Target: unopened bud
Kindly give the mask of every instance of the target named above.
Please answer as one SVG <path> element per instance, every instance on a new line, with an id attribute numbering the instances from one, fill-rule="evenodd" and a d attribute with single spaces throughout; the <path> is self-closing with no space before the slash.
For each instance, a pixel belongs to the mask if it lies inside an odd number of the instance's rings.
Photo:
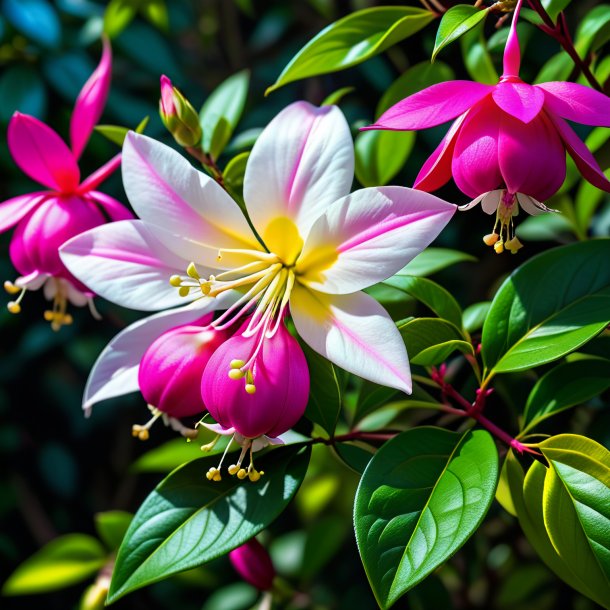
<path id="1" fill-rule="evenodd" d="M 161 96 L 159 104 L 159 111 L 161 119 L 165 126 L 172 135 L 178 144 L 183 147 L 195 147 L 199 145 L 202 137 L 202 131 L 199 122 L 199 117 L 194 108 L 179 90 L 173 86 L 170 79 L 163 74 L 161 77 Z"/>
<path id="2" fill-rule="evenodd" d="M 265 548 L 253 537 L 247 542 L 229 553 L 229 557 L 232 564 L 235 569 L 243 579 L 261 591 L 269 590 L 272 586 L 273 581 L 276 573 L 270 557 Z"/>

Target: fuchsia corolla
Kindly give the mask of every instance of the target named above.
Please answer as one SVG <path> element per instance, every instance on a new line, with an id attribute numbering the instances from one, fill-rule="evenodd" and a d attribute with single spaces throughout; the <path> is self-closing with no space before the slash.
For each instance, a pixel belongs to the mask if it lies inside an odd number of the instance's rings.
<path id="1" fill-rule="evenodd" d="M 267 437 L 282 434 L 304 413 L 310 381 L 301 348 L 283 325 L 288 313 L 301 339 L 323 356 L 348 371 L 375 382 L 411 392 L 411 379 L 405 345 L 392 319 L 376 301 L 361 290 L 396 273 L 438 235 L 453 215 L 457 207 L 429 194 L 402 187 L 367 188 L 350 194 L 354 165 L 353 144 L 348 126 L 339 108 L 298 102 L 283 110 L 260 135 L 250 155 L 245 174 L 244 195 L 249 219 L 217 182 L 195 168 L 177 152 L 146 136 L 129 133 L 124 144 L 122 169 L 125 192 L 141 220 L 124 221 L 92 229 L 62 246 L 62 259 L 72 273 L 97 293 L 121 305 L 142 310 L 164 309 L 191 300 L 193 304 L 140 321 L 120 334 L 101 356 L 91 376 L 84 406 L 120 392 L 118 378 L 136 390 L 138 366 L 145 347 L 171 326 L 169 320 L 181 318 L 183 324 L 212 310 L 221 311 L 209 326 L 217 331 L 230 330 L 233 335 L 210 359 L 202 376 L 203 399 L 221 427 L 243 445 L 244 452 L 276 441 Z M 259 476 L 252 466 L 245 472 L 239 460 L 229 471 L 256 480 Z M 226 405 L 219 402 L 213 387 L 224 387 Z M 219 480 L 220 466 L 207 476 Z"/>
<path id="2" fill-rule="evenodd" d="M 53 309 L 45 311 L 45 317 L 55 331 L 72 321 L 71 315 L 67 311 L 68 301 L 77 306 L 89 305 L 93 315 L 98 317 L 91 299 L 95 294 L 68 272 L 60 259 L 58 249 L 67 240 L 82 232 L 111 220 L 122 220 L 134 217 L 122 204 L 97 189 L 104 180 L 120 166 L 120 154 L 81 182 L 78 161 L 103 110 L 109 90 L 111 74 L 111 51 L 109 43 L 105 40 L 103 54 L 99 65 L 80 91 L 70 120 L 70 148 L 54 130 L 34 117 L 16 112 L 9 123 L 7 139 L 10 152 L 15 162 L 29 177 L 50 189 L 18 196 L 0 204 L 0 233 L 16 226 L 10 245 L 10 258 L 21 275 L 14 282 L 5 281 L 4 288 L 17 297 L 7 305 L 10 312 L 19 313 L 23 296 L 27 290 L 36 290 L 42 287 L 46 298 L 53 301 Z"/>
<path id="3" fill-rule="evenodd" d="M 610 126 L 610 98 L 586 86 L 568 82 L 549 82 L 531 86 L 519 79 L 520 51 L 516 27 L 521 5 L 518 1 L 505 48 L 503 74 L 498 84 L 494 86 L 468 81 L 450 81 L 434 85 L 402 100 L 388 110 L 372 125 L 363 129 L 416 130 L 432 127 L 456 119 L 437 148 L 423 165 L 413 187 L 426 191 L 435 191 L 453 178 L 459 189 L 474 200 L 461 209 L 468 209 L 480 202 L 486 214 L 497 213 L 492 233 L 484 237 L 484 241 L 499 253 L 506 249 L 514 253 L 522 246 L 515 234 L 513 220 L 520 207 L 531 215 L 551 210 L 542 203 L 556 193 L 563 183 L 566 175 L 566 151 L 570 154 L 584 178 L 600 189 L 610 191 L 610 184 L 592 154 L 568 124 L 565 119 L 587 125 Z"/>

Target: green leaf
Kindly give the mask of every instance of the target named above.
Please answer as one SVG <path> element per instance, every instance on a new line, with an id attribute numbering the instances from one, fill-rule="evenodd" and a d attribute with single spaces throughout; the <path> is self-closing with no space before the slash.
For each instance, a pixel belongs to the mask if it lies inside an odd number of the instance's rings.
<path id="1" fill-rule="evenodd" d="M 600 445 L 589 439 L 570 434 L 563 434 L 546 440 L 538 446 L 549 462 L 550 467 L 546 472 L 543 495 L 543 512 L 544 522 L 550 539 L 559 556 L 569 559 L 570 568 L 596 595 L 597 600 L 606 600 L 605 608 L 610 606 L 610 452 Z"/>
<path id="2" fill-rule="evenodd" d="M 459 305 L 452 295 L 444 288 L 431 280 L 421 277 L 404 275 L 400 274 L 389 278 L 382 283 L 405 292 L 422 303 L 438 316 L 445 319 L 454 324 L 458 328 L 462 328 L 462 312 Z"/>
<path id="3" fill-rule="evenodd" d="M 131 128 L 114 125 L 96 125 L 94 129 L 109 140 L 122 147 L 126 136 L 130 129 Z M 147 116 L 138 125 L 135 130 L 136 133 L 143 133 L 149 121 L 149 117 Z"/>
<path id="4" fill-rule="evenodd" d="M 343 98 L 354 91 L 356 87 L 348 86 L 339 89 L 328 95 L 319 106 L 332 105 L 338 105 Z"/>
<path id="5" fill-rule="evenodd" d="M 471 344 L 462 340 L 450 340 L 429 347 L 421 351 L 410 360 L 413 364 L 425 366 L 431 366 L 440 364 L 447 360 L 450 355 L 455 351 L 459 351 L 465 354 L 474 355 L 474 351 Z"/>
<path id="6" fill-rule="evenodd" d="M 460 251 L 443 248 L 428 247 L 418 255 L 400 271 L 396 275 L 406 275 L 422 277 L 432 275 L 455 264 L 462 262 L 477 262 L 476 257 Z"/>
<path id="7" fill-rule="evenodd" d="M 109 593 L 109 603 L 113 602 L 132 591 L 223 555 L 244 543 L 270 524 L 286 507 L 304 478 L 310 455 L 310 447 L 289 446 L 272 449 L 256 461 L 257 468 L 266 472 L 258 483 L 242 481 L 223 472 L 223 479 L 218 482 L 209 482 L 204 475 L 210 467 L 217 466 L 218 458 L 213 456 L 192 461 L 174 471 L 160 483 L 139 508 L 119 550 Z"/>
<path id="8" fill-rule="evenodd" d="M 463 35 L 460 41 L 462 55 L 466 69 L 473 80 L 486 84 L 490 84 L 494 85 L 498 83 L 499 77 L 487 48 L 487 43 L 483 29 L 484 24 L 481 23 Z"/>
<path id="9" fill-rule="evenodd" d="M 419 31 L 435 18 L 434 12 L 414 7 L 376 7 L 357 11 L 329 25 L 303 47 L 284 69 L 274 84 L 266 90 L 266 95 L 284 85 L 291 82 L 313 76 L 339 71 L 363 62 Z"/>
<path id="10" fill-rule="evenodd" d="M 481 329 L 489 311 L 491 305 L 491 301 L 484 301 L 468 306 L 463 312 L 463 326 L 466 331 L 470 333 Z"/>
<path id="11" fill-rule="evenodd" d="M 507 278 L 496 294 L 483 328 L 482 341 L 482 353 L 487 375 L 527 369 L 555 360 L 578 348 L 603 330 L 610 321 L 610 239 L 599 239 L 569 245 L 547 251 L 529 260 Z"/>
<path id="12" fill-rule="evenodd" d="M 350 528 L 349 523 L 342 515 L 327 515 L 315 520 L 308 529 L 299 576 L 302 580 L 309 580 L 316 576 L 333 558 L 337 553 L 346 539 Z"/>
<path id="13" fill-rule="evenodd" d="M 373 456 L 372 452 L 358 445 L 350 443 L 336 443 L 333 448 L 341 460 L 350 468 L 359 474 L 362 474 Z"/>
<path id="14" fill-rule="evenodd" d="M 509 475 L 510 459 L 515 459 L 511 451 L 509 451 L 503 463 L 498 482 L 495 498 L 506 511 L 513 516 L 517 518 L 517 511 L 511 490 L 509 479 Z M 521 479 L 523 479 L 523 473 L 521 470 Z M 518 484 L 522 487 L 522 481 Z M 521 467 L 517 464 L 519 468 Z"/>
<path id="15" fill-rule="evenodd" d="M 377 600 L 382 609 L 389 608 L 402 595 L 422 580 L 457 551 L 477 528 L 485 515 L 494 496 L 498 474 L 498 456 L 494 441 L 487 431 L 479 430 L 457 433 L 430 427 L 419 427 L 402 433 L 381 447 L 366 468 L 356 494 L 354 513 L 356 536 L 363 564 Z"/>
<path id="16" fill-rule="evenodd" d="M 597 396 L 610 387 L 610 361 L 596 358 L 584 358 L 559 365 L 541 377 L 530 393 L 525 408 L 521 436 L 549 417 L 569 408 L 584 403 Z"/>
<path id="17" fill-rule="evenodd" d="M 200 112 L 200 124 L 203 132 L 202 143 L 202 149 L 216 159 L 222 153 L 241 117 L 247 97 L 250 75 L 249 70 L 244 70 L 231 76 L 218 86 L 207 99 Z"/>
<path id="18" fill-rule="evenodd" d="M 129 526 L 133 518 L 133 514 L 125 511 L 114 510 L 95 514 L 95 527 L 101 539 L 111 551 L 118 549 Z"/>
<path id="19" fill-rule="evenodd" d="M 556 22 L 558 16 L 571 2 L 571 0 L 542 0 L 541 2 L 543 6 L 554 22 Z"/>
<path id="20" fill-rule="evenodd" d="M 167 8 L 164 0 L 146 0 L 141 8 L 142 13 L 148 20 L 151 23 L 161 30 L 168 31 L 169 27 L 169 20 Z"/>
<path id="21" fill-rule="evenodd" d="M 131 1 L 127 0 L 111 0 L 107 6 L 104 15 L 104 32 L 109 38 L 113 38 L 119 35 L 129 24 L 133 19 L 137 10 Z"/>
<path id="22" fill-rule="evenodd" d="M 610 5 L 606 4 L 596 6 L 586 13 L 579 23 L 574 40 L 575 49 L 581 57 L 585 57 L 590 51 L 595 51 L 603 45 L 610 38 Z"/>
<path id="23" fill-rule="evenodd" d="M 341 392 L 334 365 L 302 342 L 302 347 L 306 357 L 310 375 L 310 393 L 305 415 L 312 421 L 319 424 L 331 437 L 335 431 L 342 403 Z"/>
<path id="24" fill-rule="evenodd" d="M 445 320 L 434 318 L 416 318 L 398 326 L 406 345 L 411 362 L 423 364 L 423 362 L 416 362 L 418 355 L 422 352 L 422 360 L 429 364 L 427 360 L 435 360 L 436 350 L 426 353 L 428 349 L 448 343 L 450 348 L 447 355 L 456 349 L 472 350 L 472 346 L 464 341 L 464 337 L 456 326 Z M 442 355 L 446 353 L 446 349 L 441 347 Z"/>
<path id="25" fill-rule="evenodd" d="M 434 61 L 439 52 L 445 47 L 459 38 L 478 24 L 485 20 L 489 9 L 482 10 L 471 5 L 460 4 L 453 6 L 443 14 L 436 36 L 435 44 L 432 56 L 432 61 Z"/>
<path id="26" fill-rule="evenodd" d="M 2 590 L 3 595 L 18 595 L 44 593 L 64 588 L 85 580 L 95 574 L 107 561 L 106 552 L 100 542 L 94 538 L 83 534 L 69 534 L 55 539 L 49 543 L 21 564 L 9 577 L 4 584 Z"/>
<path id="27" fill-rule="evenodd" d="M 542 67 L 535 79 L 534 83 L 539 83 L 560 80 L 567 80 L 574 69 L 574 62 L 566 52 L 562 50 L 558 53 L 550 58 Z"/>
<path id="28" fill-rule="evenodd" d="M 381 130 L 361 131 L 357 136 L 355 142 L 355 173 L 358 180 L 364 187 L 381 186 L 388 184 L 403 167 L 412 151 L 415 140 L 415 132 L 385 131 Z"/>
<path id="29" fill-rule="evenodd" d="M 250 155 L 250 151 L 245 151 L 232 158 L 227 164 L 223 172 L 223 178 L 226 186 L 233 196 L 241 202 L 243 199 L 243 186 L 246 167 L 248 159 Z"/>

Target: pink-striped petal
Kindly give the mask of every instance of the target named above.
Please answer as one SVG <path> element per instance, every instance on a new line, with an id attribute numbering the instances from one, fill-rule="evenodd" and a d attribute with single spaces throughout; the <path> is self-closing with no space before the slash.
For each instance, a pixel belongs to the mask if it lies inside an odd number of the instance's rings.
<path id="1" fill-rule="evenodd" d="M 471 198 L 475 198 L 481 194 L 498 188 L 503 181 L 499 166 L 498 152 L 499 127 L 501 114 L 493 101 L 489 99 L 478 105 L 476 109 L 468 113 L 457 136 L 453 155 L 452 168 L 453 177 L 459 189 Z"/>
<path id="2" fill-rule="evenodd" d="M 7 136 L 8 146 L 14 160 L 23 172 L 36 181 L 52 189 L 63 192 L 72 192 L 78 185 L 80 178 L 80 172 L 75 157 L 65 143 L 55 131 L 48 126 L 32 116 L 16 112 L 9 123 Z"/>
<path id="3" fill-rule="evenodd" d="M 175 327 L 195 322 L 214 308 L 214 299 L 207 299 L 171 310 L 161 312 L 135 322 L 115 336 L 98 357 L 89 375 L 83 397 L 83 408 L 88 417 L 93 405 L 100 401 L 138 391 L 138 371 L 141 358 L 152 342 L 165 332 Z"/>
<path id="4" fill-rule="evenodd" d="M 18 196 L 0 203 L 0 233 L 4 232 L 12 227 L 43 201 L 50 194 L 43 192 L 37 192 Z"/>
<path id="5" fill-rule="evenodd" d="M 499 163 L 504 182 L 509 192 L 514 193 L 520 192 L 542 201 L 552 196 L 561 186 L 565 178 L 566 172 L 565 150 L 556 130 L 546 114 L 544 112 L 527 125 L 505 113 L 501 117 L 499 139 Z"/>
<path id="6" fill-rule="evenodd" d="M 134 215 L 121 203 L 112 197 L 104 193 L 97 191 L 91 191 L 88 195 L 91 199 L 101 206 L 108 215 L 112 221 L 129 220 L 134 219 Z"/>
<path id="7" fill-rule="evenodd" d="M 80 185 L 78 189 L 79 193 L 85 193 L 95 189 L 113 173 L 118 169 L 121 163 L 122 155 L 119 153 L 109 161 L 99 168 L 84 180 Z"/>
<path id="8" fill-rule="evenodd" d="M 316 292 L 297 285 L 291 294 L 290 301 L 291 314 L 298 333 L 310 347 L 338 366 L 365 379 L 410 393 L 412 388 L 409 364 L 404 343 L 394 323 L 380 304 L 371 297 L 361 292 L 348 295 L 329 295 Z"/>
<path id="9" fill-rule="evenodd" d="M 530 123 L 541 111 L 545 101 L 544 93 L 536 87 L 522 82 L 500 82 L 493 90 L 492 97 L 500 109 L 524 123 Z"/>
<path id="10" fill-rule="evenodd" d="M 72 274 L 97 294 L 124 307 L 145 311 L 153 311 L 184 304 L 198 295 L 180 297 L 176 288 L 169 285 L 169 278 L 175 274 L 184 274 L 188 262 L 175 255 L 159 242 L 144 222 L 127 220 L 101 226 L 81 234 L 65 243 L 60 250 L 61 259 Z"/>
<path id="11" fill-rule="evenodd" d="M 568 120 L 583 124 L 595 126 L 610 126 L 610 97 L 583 85 L 567 82 L 547 82 L 535 86 L 543 91 L 545 98 L 545 108 L 550 112 Z"/>
<path id="12" fill-rule="evenodd" d="M 456 139 L 462 124 L 468 114 L 465 113 L 455 121 L 430 157 L 426 161 L 420 170 L 417 176 L 414 184 L 414 188 L 424 191 L 431 192 L 440 188 L 449 181 L 452 176 L 452 158 L 455 146 Z"/>
<path id="13" fill-rule="evenodd" d="M 353 179 L 354 163 L 353 144 L 348 125 L 341 111 L 335 106 L 317 107 L 305 102 L 296 102 L 286 108 L 275 117 L 259 137 L 248 160 L 244 181 L 244 197 L 249 214 L 256 229 L 264 240 L 266 229 L 275 218 L 282 217 L 289 218 L 297 225 L 301 238 L 305 239 L 310 227 L 332 202 L 349 193 Z"/>
<path id="14" fill-rule="evenodd" d="M 70 137 L 72 150 L 75 156 L 79 158 L 88 141 L 91 134 L 101 115 L 107 99 L 110 86 L 112 62 L 112 54 L 110 44 L 107 38 L 103 39 L 103 51 L 100 63 L 84 85 L 75 103 L 70 125 Z"/>
<path id="15" fill-rule="evenodd" d="M 551 115 L 551 119 L 555 126 L 566 147 L 567 151 L 573 159 L 578 169 L 585 179 L 598 188 L 610 192 L 610 184 L 593 155 L 571 127 L 562 119 L 556 116 Z"/>
<path id="16" fill-rule="evenodd" d="M 468 81 L 455 80 L 436 84 L 410 96 L 399 102 L 386 111 L 374 124 L 363 129 L 418 130 L 439 125 L 455 118 L 467 111 L 479 102 L 493 90 L 494 86 Z"/>
<path id="17" fill-rule="evenodd" d="M 130 132 L 125 140 L 122 167 L 124 187 L 132 207 L 154 235 L 178 256 L 205 266 L 217 267 L 218 249 L 251 249 L 262 250 L 239 207 L 215 181 L 197 170 L 180 154 L 167 146 L 148 137 Z"/>
<path id="18" fill-rule="evenodd" d="M 386 279 L 401 269 L 435 239 L 454 214 L 457 207 L 425 192 L 397 186 L 362 189 L 336 202 L 313 226 L 296 265 L 298 281 L 317 291 L 334 294 L 352 293 Z"/>

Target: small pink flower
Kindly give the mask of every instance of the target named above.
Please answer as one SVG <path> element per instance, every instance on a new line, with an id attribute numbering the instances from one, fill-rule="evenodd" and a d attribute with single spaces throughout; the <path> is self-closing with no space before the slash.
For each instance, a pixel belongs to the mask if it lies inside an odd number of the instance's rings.
<path id="1" fill-rule="evenodd" d="M 12 313 L 19 313 L 21 301 L 26 290 L 35 290 L 43 286 L 46 298 L 53 300 L 53 309 L 45 312 L 45 317 L 55 330 L 72 321 L 66 310 L 68 300 L 78 307 L 88 303 L 96 316 L 92 303 L 93 294 L 68 271 L 59 258 L 58 249 L 65 241 L 85 231 L 105 223 L 106 215 L 113 220 L 132 219 L 132 214 L 117 201 L 95 189 L 120 165 L 120 154 L 81 182 L 77 162 L 103 109 L 108 93 L 111 71 L 111 51 L 108 42 L 104 40 L 104 50 L 100 64 L 85 84 L 77 99 L 71 120 L 70 131 L 71 149 L 55 131 L 34 117 L 16 112 L 9 123 L 7 138 L 9 150 L 15 162 L 28 176 L 49 189 L 16 197 L 0 204 L 0 233 L 16 226 L 10 248 L 11 260 L 21 275 L 15 282 L 5 282 L 4 287 L 8 292 L 19 296 L 7 306 Z"/>
<path id="2" fill-rule="evenodd" d="M 566 151 L 571 155 L 584 178 L 600 189 L 610 191 L 610 184 L 591 153 L 568 124 L 565 119 L 587 125 L 610 126 L 610 98 L 585 86 L 567 82 L 553 82 L 530 85 L 519 79 L 520 55 L 516 26 L 521 3 L 518 2 L 504 53 L 504 72 L 498 84 L 493 86 L 467 81 L 451 81 L 434 85 L 403 100 L 386 111 L 376 123 L 364 129 L 415 130 L 436 126 L 452 119 L 456 119 L 438 147 L 424 164 L 415 181 L 415 188 L 434 192 L 453 177 L 460 190 L 477 202 L 491 194 L 484 209 L 488 214 L 498 210 L 495 231 L 484 240 L 499 251 L 505 246 L 513 252 L 521 246 L 514 234 L 512 217 L 517 214 L 519 205 L 531 214 L 550 210 L 540 202 L 553 196 L 563 183 L 566 173 Z"/>
<path id="3" fill-rule="evenodd" d="M 247 542 L 229 553 L 229 558 L 234 568 L 244 580 L 261 591 L 265 591 L 271 589 L 276 572 L 268 552 L 254 537 Z"/>

